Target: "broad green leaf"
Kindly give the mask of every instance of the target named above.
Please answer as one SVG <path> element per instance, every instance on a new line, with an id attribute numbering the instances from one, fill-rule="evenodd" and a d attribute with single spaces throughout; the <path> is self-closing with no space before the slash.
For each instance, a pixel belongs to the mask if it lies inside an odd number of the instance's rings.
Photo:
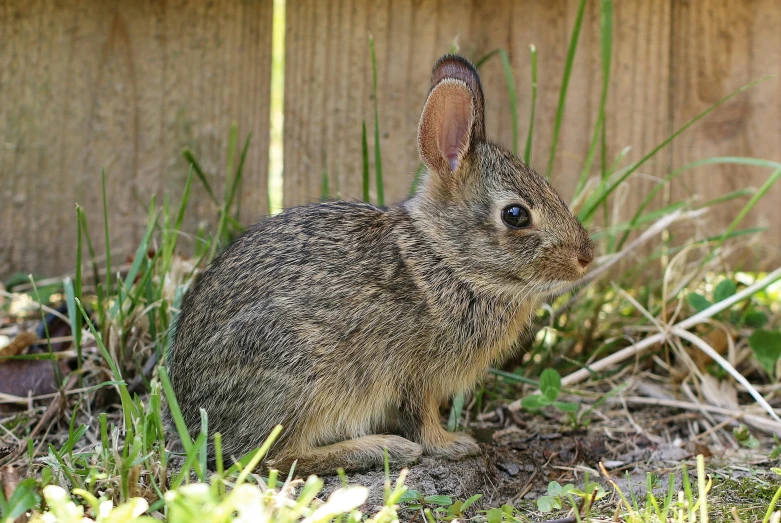
<path id="1" fill-rule="evenodd" d="M 561 485 L 556 481 L 551 481 L 553 482 L 550 482 L 547 489 L 548 495 L 553 496 L 557 496 L 562 495 L 564 491 Z"/>
<path id="2" fill-rule="evenodd" d="M 433 496 L 428 496 L 424 498 L 425 503 L 444 506 L 448 506 L 453 504 L 453 501 L 451 497 L 440 495 L 431 495 Z"/>
<path id="3" fill-rule="evenodd" d="M 557 496 L 548 496 L 544 495 L 537 499 L 537 506 L 539 511 L 544 513 L 554 511 L 562 508 L 561 499 Z"/>
<path id="4" fill-rule="evenodd" d="M 565 402 L 555 401 L 553 404 L 555 407 L 564 412 L 573 413 L 577 412 L 579 408 L 579 404 L 572 402 Z"/>
<path id="5" fill-rule="evenodd" d="M 551 512 L 553 510 L 552 503 L 552 498 L 549 496 L 541 496 L 536 500 L 537 507 L 540 512 L 545 513 Z"/>
<path id="6" fill-rule="evenodd" d="M 15 520 L 28 511 L 35 507 L 41 500 L 36 491 L 36 480 L 33 478 L 28 478 L 18 484 L 8 500 L 3 512 L 2 517 L 11 521 Z"/>
<path id="7" fill-rule="evenodd" d="M 753 351 L 758 361 L 765 371 L 771 376 L 775 377 L 775 369 L 776 363 L 781 355 L 781 332 L 765 330 L 756 330 L 749 338 L 749 344 Z"/>
<path id="8" fill-rule="evenodd" d="M 551 401 L 545 396 L 536 394 L 532 395 L 523 397 L 521 403 L 523 408 L 530 411 L 535 411 L 540 409 L 551 404 Z"/>
<path id="9" fill-rule="evenodd" d="M 759 447 L 759 442 L 756 437 L 751 434 L 748 429 L 745 425 L 742 425 L 733 429 L 733 435 L 740 445 L 749 448 L 753 449 Z"/>
<path id="10" fill-rule="evenodd" d="M 732 296 L 737 292 L 737 288 L 735 282 L 729 279 L 725 279 L 719 283 L 714 291 L 713 298 L 714 303 L 717 303 L 726 299 Z"/>
<path id="11" fill-rule="evenodd" d="M 697 312 L 701 312 L 706 309 L 712 305 L 710 301 L 706 298 L 700 294 L 695 292 L 692 292 L 687 295 L 687 301 Z"/>
<path id="12" fill-rule="evenodd" d="M 486 516 L 486 523 L 501 523 L 503 519 L 504 515 L 501 509 L 497 508 L 492 508 L 487 511 Z"/>
<path id="13" fill-rule="evenodd" d="M 764 312 L 760 311 L 751 311 L 746 314 L 744 318 L 744 322 L 749 326 L 755 328 L 760 328 L 766 325 L 768 321 L 768 316 Z"/>
<path id="14" fill-rule="evenodd" d="M 475 494 L 466 500 L 460 508 L 460 512 L 462 512 L 466 510 L 483 496 L 482 494 Z"/>
<path id="15" fill-rule="evenodd" d="M 411 489 L 403 493 L 398 502 L 408 502 L 417 501 L 421 499 L 420 491 L 415 490 Z"/>
<path id="16" fill-rule="evenodd" d="M 561 378 L 558 372 L 553 369 L 545 369 L 540 376 L 540 389 L 543 395 L 552 401 L 558 397 L 561 387 Z"/>

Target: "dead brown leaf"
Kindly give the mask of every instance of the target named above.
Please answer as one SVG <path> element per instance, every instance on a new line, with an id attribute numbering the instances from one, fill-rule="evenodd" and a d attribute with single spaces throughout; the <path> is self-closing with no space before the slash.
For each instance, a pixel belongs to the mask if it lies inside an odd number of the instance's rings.
<path id="1" fill-rule="evenodd" d="M 6 357 L 19 355 L 28 347 L 37 341 L 37 337 L 33 332 L 23 331 L 12 340 L 10 344 L 0 349 L 0 357 Z M 6 363 L 10 360 L 0 360 L 0 364 Z"/>
<path id="2" fill-rule="evenodd" d="M 25 397 L 29 394 L 35 396 L 52 393 L 57 390 L 52 362 L 48 360 L 8 360 L 0 365 L 0 393 L 21 397 Z M 70 372 L 66 361 L 59 359 L 56 363 L 63 377 Z"/>

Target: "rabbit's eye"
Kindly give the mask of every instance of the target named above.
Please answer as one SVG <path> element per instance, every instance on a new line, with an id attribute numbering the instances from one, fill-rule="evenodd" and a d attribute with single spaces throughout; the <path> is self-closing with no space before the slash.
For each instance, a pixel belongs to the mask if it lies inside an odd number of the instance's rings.
<path id="1" fill-rule="evenodd" d="M 517 204 L 512 204 L 505 207 L 502 211 L 502 219 L 505 225 L 513 229 L 519 229 L 529 227 L 531 224 L 531 217 L 529 211 L 524 206 Z"/>

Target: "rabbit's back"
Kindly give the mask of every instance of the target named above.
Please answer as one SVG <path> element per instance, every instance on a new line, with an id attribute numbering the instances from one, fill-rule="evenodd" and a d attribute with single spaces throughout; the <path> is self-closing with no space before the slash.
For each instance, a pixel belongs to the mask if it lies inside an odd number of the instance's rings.
<path id="1" fill-rule="evenodd" d="M 382 428 L 393 420 L 390 405 L 398 402 L 398 395 L 416 369 L 411 364 L 412 353 L 428 337 L 425 301 L 412 278 L 396 243 L 397 228 L 406 220 L 402 213 L 389 213 L 365 204 L 337 202 L 298 208 L 260 223 L 244 234 L 208 268 L 185 298 L 168 362 L 175 391 L 191 434 L 200 426 L 199 407 L 208 410 L 210 432 L 223 432 L 226 455 L 242 453 L 257 445 L 278 422 L 287 428 L 284 434 L 320 444 L 335 433 L 352 438 Z M 320 432 L 312 417 L 328 419 L 332 427 Z"/>

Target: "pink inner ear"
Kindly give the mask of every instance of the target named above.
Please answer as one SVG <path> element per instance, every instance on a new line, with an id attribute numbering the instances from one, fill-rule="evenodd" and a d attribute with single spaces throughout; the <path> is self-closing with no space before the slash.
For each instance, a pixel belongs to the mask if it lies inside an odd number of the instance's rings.
<path id="1" fill-rule="evenodd" d="M 458 166 L 458 159 L 465 144 L 465 136 L 468 131 L 471 114 L 471 106 L 470 99 L 466 96 L 460 96 L 454 93 L 445 97 L 444 102 L 444 108 L 438 140 L 440 152 L 447 162 L 451 171 L 455 171 Z"/>

